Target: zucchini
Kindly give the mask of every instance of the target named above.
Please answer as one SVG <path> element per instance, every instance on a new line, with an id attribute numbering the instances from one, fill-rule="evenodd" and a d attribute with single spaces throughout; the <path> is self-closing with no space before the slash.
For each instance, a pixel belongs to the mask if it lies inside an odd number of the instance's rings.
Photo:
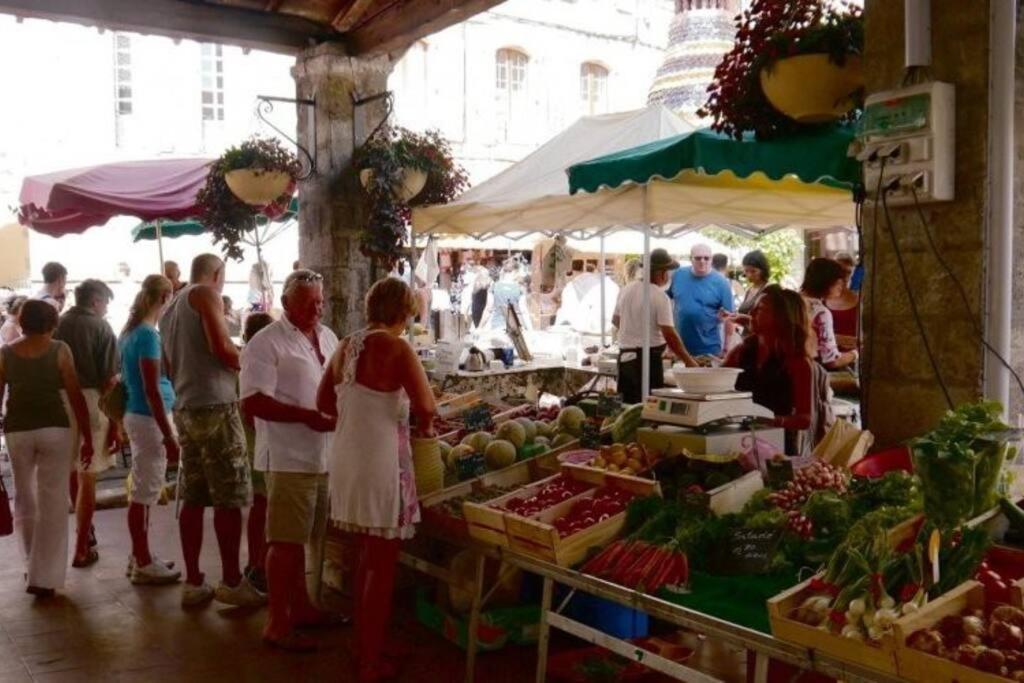
<path id="1" fill-rule="evenodd" d="M 1005 497 L 1000 497 L 999 501 L 999 505 L 1004 516 L 1008 519 L 1010 526 L 1016 533 L 1024 535 L 1024 511 L 1016 504 Z"/>

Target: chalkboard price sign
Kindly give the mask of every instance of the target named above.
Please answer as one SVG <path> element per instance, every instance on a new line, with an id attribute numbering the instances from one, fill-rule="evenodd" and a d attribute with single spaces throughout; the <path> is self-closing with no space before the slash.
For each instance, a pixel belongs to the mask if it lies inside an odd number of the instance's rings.
<path id="1" fill-rule="evenodd" d="M 774 528 L 772 529 L 736 529 L 731 532 L 724 543 L 720 545 L 713 562 L 715 571 L 729 575 L 759 574 L 766 573 L 769 569 L 782 537 L 783 529 Z"/>
<path id="2" fill-rule="evenodd" d="M 617 415 L 621 412 L 623 404 L 623 399 L 621 394 L 613 394 L 601 393 L 598 397 L 596 412 L 597 417 L 602 418 L 611 417 Z"/>
<path id="3" fill-rule="evenodd" d="M 585 449 L 598 449 L 601 445 L 600 423 L 590 420 L 586 420 L 582 425 L 582 429 L 580 439 L 580 446 Z"/>
<path id="4" fill-rule="evenodd" d="M 794 476 L 794 469 L 793 462 L 788 458 L 774 458 L 765 462 L 765 469 L 764 476 L 766 486 L 773 489 L 781 488 L 788 482 L 793 480 Z"/>
<path id="5" fill-rule="evenodd" d="M 458 480 L 463 481 L 481 476 L 487 472 L 486 463 L 483 454 L 477 453 L 464 456 L 455 460 L 455 468 Z"/>
<path id="6" fill-rule="evenodd" d="M 486 431 L 491 431 L 494 426 L 493 418 L 487 405 L 480 404 L 472 407 L 463 413 L 462 418 L 465 427 L 469 432 Z"/>

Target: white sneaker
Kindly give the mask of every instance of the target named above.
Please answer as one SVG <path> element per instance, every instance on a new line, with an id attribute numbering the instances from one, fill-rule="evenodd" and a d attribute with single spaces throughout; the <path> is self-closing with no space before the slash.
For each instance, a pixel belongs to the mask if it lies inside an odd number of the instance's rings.
<path id="1" fill-rule="evenodd" d="M 201 585 L 197 585 L 186 583 L 183 588 L 181 605 L 185 608 L 194 607 L 205 604 L 213 599 L 215 591 L 209 584 L 204 581 Z"/>
<path id="2" fill-rule="evenodd" d="M 132 584 L 143 585 L 160 585 L 176 583 L 180 580 L 181 575 L 180 571 L 174 571 L 155 558 L 150 564 L 143 566 L 136 565 L 133 569 L 130 579 Z"/>
<path id="3" fill-rule="evenodd" d="M 175 566 L 175 561 L 169 561 L 158 558 L 155 554 L 151 554 L 151 561 L 153 562 L 162 564 L 169 569 L 173 569 Z M 127 578 L 131 578 L 133 570 L 136 564 L 134 555 L 129 555 L 128 562 L 126 568 L 125 575 Z"/>
<path id="4" fill-rule="evenodd" d="M 235 606 L 244 607 L 257 607 L 266 604 L 267 599 L 266 595 L 254 588 L 247 578 L 243 577 L 240 582 L 236 587 L 229 587 L 222 581 L 218 586 L 215 593 L 215 599 L 219 602 Z"/>

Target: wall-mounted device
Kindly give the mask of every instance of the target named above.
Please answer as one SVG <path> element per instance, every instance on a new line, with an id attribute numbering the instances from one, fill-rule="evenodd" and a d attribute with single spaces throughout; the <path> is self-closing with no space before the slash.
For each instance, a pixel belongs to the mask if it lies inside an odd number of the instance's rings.
<path id="1" fill-rule="evenodd" d="M 953 84 L 935 81 L 869 95 L 866 99 L 864 113 L 858 125 L 858 137 L 862 147 L 856 157 L 864 163 L 864 178 L 868 201 L 874 200 L 878 191 L 880 174 L 884 174 L 880 186 L 887 191 L 888 205 L 913 204 L 915 194 L 919 203 L 953 200 L 954 196 L 955 116 L 955 92 Z"/>

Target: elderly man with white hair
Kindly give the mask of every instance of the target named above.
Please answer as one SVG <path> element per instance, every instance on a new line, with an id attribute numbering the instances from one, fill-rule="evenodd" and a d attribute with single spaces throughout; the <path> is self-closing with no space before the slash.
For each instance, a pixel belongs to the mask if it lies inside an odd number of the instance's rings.
<path id="1" fill-rule="evenodd" d="M 712 269 L 712 251 L 707 244 L 696 244 L 691 249 L 691 266 L 677 269 L 672 279 L 669 294 L 674 302 L 676 327 L 687 350 L 694 356 L 706 355 L 719 356 L 723 354 L 723 336 L 720 331 L 719 311 L 733 312 L 734 306 L 732 291 L 727 279 Z M 724 339 L 730 339 L 733 323 L 726 321 Z"/>

